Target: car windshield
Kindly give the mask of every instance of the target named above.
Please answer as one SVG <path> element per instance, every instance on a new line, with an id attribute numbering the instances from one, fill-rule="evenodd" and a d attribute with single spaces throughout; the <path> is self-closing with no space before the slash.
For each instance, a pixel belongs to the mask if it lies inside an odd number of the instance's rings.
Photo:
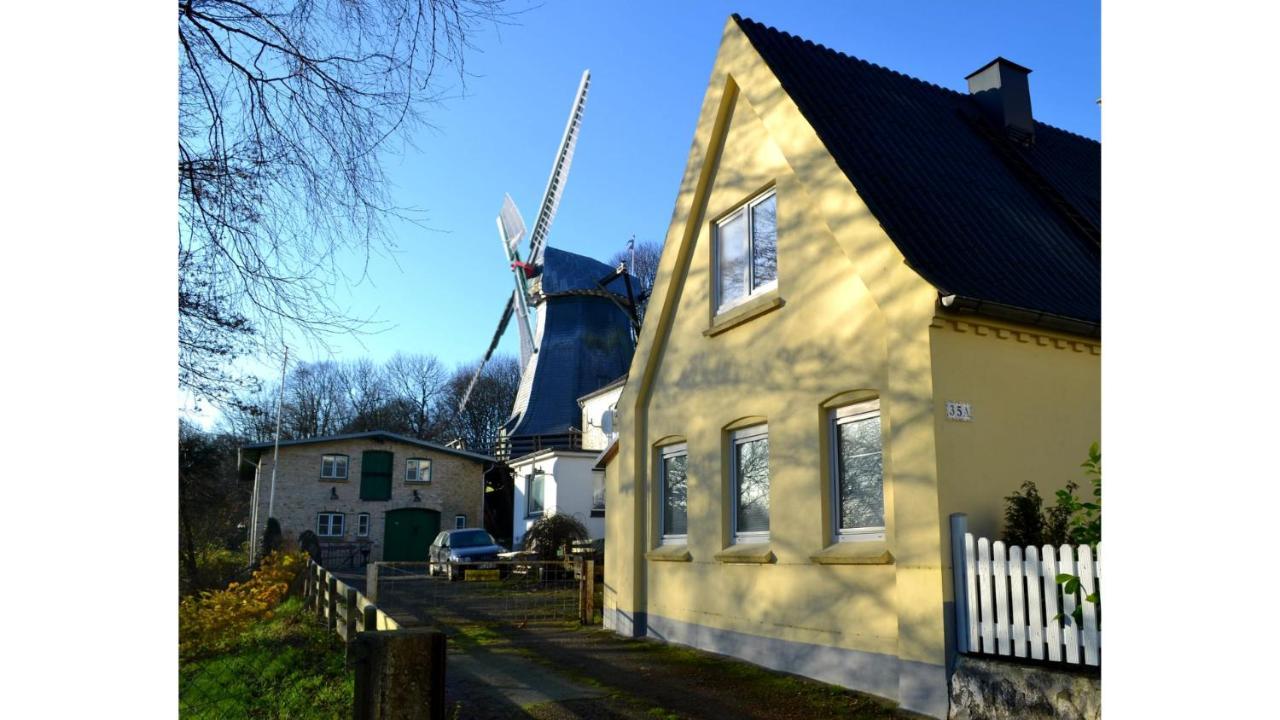
<path id="1" fill-rule="evenodd" d="M 454 548 L 461 548 L 485 546 L 495 544 L 491 536 L 486 531 L 480 530 L 470 530 L 453 533 L 450 538 L 450 546 Z"/>

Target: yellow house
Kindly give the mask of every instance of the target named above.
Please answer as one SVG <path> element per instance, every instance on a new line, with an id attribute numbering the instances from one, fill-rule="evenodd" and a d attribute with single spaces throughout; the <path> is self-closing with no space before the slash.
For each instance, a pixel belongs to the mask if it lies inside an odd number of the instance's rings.
<path id="1" fill-rule="evenodd" d="M 687 644 L 879 695 L 926 714 L 945 717 L 953 620 L 948 515 L 965 511 L 976 534 L 998 536 L 1004 497 L 1028 479 L 1048 493 L 1076 477 L 1089 444 L 1100 437 L 1100 144 L 1032 120 L 1027 69 L 1000 58 L 968 77 L 969 93 L 949 91 L 735 16 L 726 24 L 668 232 L 650 305 L 617 414 L 618 441 L 607 456 L 605 623 L 619 633 Z"/>

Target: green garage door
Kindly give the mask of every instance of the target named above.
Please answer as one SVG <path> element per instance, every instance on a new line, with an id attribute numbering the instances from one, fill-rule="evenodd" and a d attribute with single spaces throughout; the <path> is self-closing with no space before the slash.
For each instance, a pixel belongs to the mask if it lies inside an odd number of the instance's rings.
<path id="1" fill-rule="evenodd" d="M 440 530 L 440 515 L 438 511 L 410 508 L 390 511 L 386 513 L 386 522 L 383 561 L 426 561 L 428 557 L 428 548 Z"/>

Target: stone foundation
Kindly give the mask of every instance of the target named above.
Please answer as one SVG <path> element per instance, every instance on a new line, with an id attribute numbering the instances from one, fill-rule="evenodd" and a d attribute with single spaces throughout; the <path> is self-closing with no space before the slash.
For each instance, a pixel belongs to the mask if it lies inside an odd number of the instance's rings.
<path id="1" fill-rule="evenodd" d="M 958 660 L 951 682 L 949 719 L 954 720 L 1099 720 L 1101 716 L 1101 678 L 1090 672 L 1008 662 L 962 655 Z"/>

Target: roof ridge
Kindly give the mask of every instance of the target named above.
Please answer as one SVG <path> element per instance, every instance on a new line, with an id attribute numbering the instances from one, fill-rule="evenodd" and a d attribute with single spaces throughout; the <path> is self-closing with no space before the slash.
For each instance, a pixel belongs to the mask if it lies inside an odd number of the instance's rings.
<path id="1" fill-rule="evenodd" d="M 1100 146 L 1101 141 L 1042 121 L 1033 118 L 1033 122 L 1040 126 L 1059 132 L 1072 137 L 1090 142 Z"/>
<path id="2" fill-rule="evenodd" d="M 884 72 L 906 79 L 959 98 L 971 98 L 971 94 L 944 86 L 926 79 L 916 77 L 887 66 L 842 51 L 749 18 L 744 18 L 735 12 L 732 16 L 740 25 L 749 24 L 797 41 L 804 45 L 815 48 Z M 1038 119 L 1034 119 L 1035 124 L 1084 140 L 1100 145 L 1099 140 L 1044 122 Z"/>
<path id="3" fill-rule="evenodd" d="M 749 18 L 743 18 L 735 12 L 732 16 L 740 25 L 749 24 L 797 41 L 804 45 L 820 50 L 905 79 L 954 96 L 968 98 L 968 94 L 938 84 L 925 79 L 916 77 L 877 63 L 825 45 Z"/>

